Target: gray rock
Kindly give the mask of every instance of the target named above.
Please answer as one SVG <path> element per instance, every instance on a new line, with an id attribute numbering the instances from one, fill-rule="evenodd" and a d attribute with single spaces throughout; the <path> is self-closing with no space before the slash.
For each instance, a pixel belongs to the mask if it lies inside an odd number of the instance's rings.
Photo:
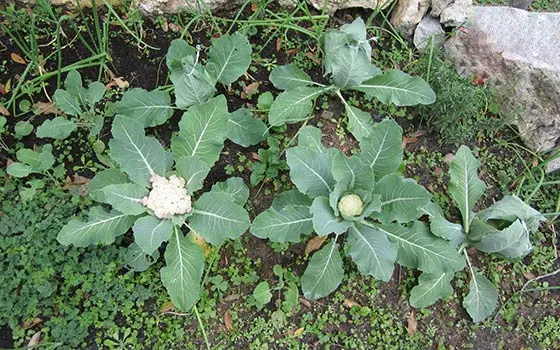
<path id="1" fill-rule="evenodd" d="M 144 14 L 150 16 L 164 14 L 178 13 L 183 11 L 222 10 L 234 9 L 243 2 L 240 0 L 136 0 L 136 4 Z"/>
<path id="2" fill-rule="evenodd" d="M 453 1 L 454 0 L 432 0 L 431 3 L 431 7 L 430 14 L 434 17 L 438 17 L 440 16 L 442 11 L 450 5 Z"/>
<path id="3" fill-rule="evenodd" d="M 326 2 L 327 6 L 327 13 L 332 14 L 338 10 L 341 9 L 357 7 L 359 8 L 376 9 L 383 9 L 393 1 L 391 0 L 308 0 L 317 10 L 322 10 Z"/>
<path id="4" fill-rule="evenodd" d="M 416 48 L 422 51 L 430 44 L 430 40 L 433 36 L 434 45 L 438 45 L 442 43 L 445 39 L 445 33 L 438 19 L 430 15 L 426 15 L 421 21 L 416 28 L 414 33 L 413 42 Z"/>
<path id="5" fill-rule="evenodd" d="M 465 29 L 445 43 L 445 56 L 454 62 L 457 69 L 460 73 L 485 75 L 499 97 L 505 100 L 502 104 L 506 112 L 517 112 L 519 116 L 516 121 L 521 135 L 527 145 L 535 151 L 545 151 L 554 148 L 560 140 L 560 13 L 544 13 L 530 12 L 508 7 L 474 7 L 474 12 Z"/>
<path id="6" fill-rule="evenodd" d="M 398 2 L 391 17 L 391 22 L 395 27 L 398 30 L 407 38 L 411 38 L 417 25 L 419 24 L 430 6 L 430 0 L 398 0 Z"/>
<path id="7" fill-rule="evenodd" d="M 81 8 L 88 8 L 92 6 L 91 0 L 47 0 L 47 2 L 55 6 L 63 7 L 69 10 L 74 10 L 78 9 L 78 5 Z M 24 4 L 36 4 L 38 0 L 16 0 L 16 2 Z M 108 0 L 109 3 L 114 6 L 118 6 L 121 2 L 120 0 Z M 103 0 L 95 0 L 96 6 L 104 6 Z"/>
<path id="8" fill-rule="evenodd" d="M 442 10 L 440 16 L 440 21 L 444 26 L 451 27 L 457 27 L 464 23 L 467 19 L 471 17 L 473 4 L 472 0 L 454 0 L 451 4 Z"/>
<path id="9" fill-rule="evenodd" d="M 548 173 L 556 172 L 560 170 L 560 157 L 557 157 L 549 163 L 548 163 L 546 171 Z"/>

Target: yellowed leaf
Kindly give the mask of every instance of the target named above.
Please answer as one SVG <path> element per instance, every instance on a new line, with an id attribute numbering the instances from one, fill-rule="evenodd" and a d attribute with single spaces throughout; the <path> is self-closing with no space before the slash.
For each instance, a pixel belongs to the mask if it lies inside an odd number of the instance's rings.
<path id="1" fill-rule="evenodd" d="M 407 318 L 407 329 L 408 333 L 412 336 L 414 335 L 417 329 L 417 321 L 415 316 L 416 314 L 416 310 L 413 309 Z"/>
<path id="2" fill-rule="evenodd" d="M 38 102 L 34 105 L 38 110 L 39 114 L 44 115 L 56 114 L 60 114 L 60 111 L 58 110 L 53 102 Z"/>
<path id="3" fill-rule="evenodd" d="M 304 330 L 304 327 L 301 327 L 293 331 L 293 333 L 292 333 L 294 337 L 299 337 L 303 334 Z"/>
<path id="4" fill-rule="evenodd" d="M 328 237 L 328 235 L 324 235 L 326 236 L 316 236 L 309 240 L 306 246 L 305 251 L 305 255 L 309 255 L 310 253 L 320 249 L 322 245 Z"/>
<path id="5" fill-rule="evenodd" d="M 206 242 L 202 236 L 201 236 L 197 233 L 193 231 L 192 234 L 193 232 L 194 243 L 200 246 L 202 250 L 205 257 L 208 257 L 212 251 L 212 250 L 208 244 Z"/>
<path id="6" fill-rule="evenodd" d="M 343 305 L 350 309 L 351 308 L 355 306 L 361 306 L 357 302 L 351 299 L 347 298 L 344 301 Z"/>
<path id="7" fill-rule="evenodd" d="M 40 318 L 37 317 L 29 321 L 24 322 L 22 326 L 23 329 L 25 330 L 30 329 L 44 321 Z"/>
<path id="8" fill-rule="evenodd" d="M 228 332 L 231 332 L 232 328 L 232 322 L 229 309 L 227 310 L 224 315 L 224 324 Z"/>
<path id="9" fill-rule="evenodd" d="M 251 95 L 254 94 L 260 85 L 260 83 L 258 82 L 254 82 L 244 87 L 244 91 L 247 95 Z"/>
<path id="10" fill-rule="evenodd" d="M 27 64 L 26 62 L 21 56 L 14 52 L 12 52 L 11 54 L 10 52 L 10 57 L 12 60 L 13 61 L 20 64 Z"/>
<path id="11" fill-rule="evenodd" d="M 9 116 L 11 115 L 7 109 L 8 108 L 4 107 L 1 103 L 0 106 L 0 114 L 5 116 Z"/>
<path id="12" fill-rule="evenodd" d="M 160 312 L 163 313 L 169 312 L 172 311 L 174 306 L 173 305 L 171 301 L 167 301 L 169 302 L 164 303 L 160 309 Z"/>

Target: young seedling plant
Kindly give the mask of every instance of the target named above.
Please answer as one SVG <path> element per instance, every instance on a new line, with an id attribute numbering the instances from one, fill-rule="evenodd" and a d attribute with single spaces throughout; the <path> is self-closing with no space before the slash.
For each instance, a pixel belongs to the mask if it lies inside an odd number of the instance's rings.
<path id="1" fill-rule="evenodd" d="M 277 96 L 270 109 L 268 119 L 270 126 L 277 126 L 296 123 L 307 120 L 312 112 L 314 103 L 318 96 L 327 93 L 333 93 L 337 95 L 344 105 L 348 119 L 348 129 L 358 141 L 368 136 L 374 123 L 370 113 L 350 105 L 343 96 L 342 91 L 353 90 L 363 92 L 366 98 L 376 98 L 383 103 L 392 103 L 398 106 L 410 106 L 420 104 L 432 104 L 435 100 L 435 94 L 428 84 L 419 77 L 413 77 L 399 70 L 391 70 L 384 72 L 371 63 L 371 50 L 370 42 L 367 38 L 366 26 L 361 18 L 357 18 L 353 23 L 344 25 L 339 29 L 326 32 L 322 40 L 324 74 L 331 77 L 332 84 L 326 85 L 313 81 L 307 73 L 293 65 L 278 66 L 271 73 L 269 79 L 276 88 L 284 91 Z"/>
<path id="2" fill-rule="evenodd" d="M 302 234 L 306 235 L 314 232 L 320 236 L 330 236 L 323 247 L 313 254 L 301 279 L 301 287 L 306 299 L 316 299 L 326 296 L 338 288 L 344 277 L 343 264 L 339 245 L 344 241 L 344 250 L 353 260 L 362 274 L 369 275 L 386 282 L 392 277 L 395 262 L 433 274 L 458 271 L 464 267 L 464 260 L 449 242 L 430 233 L 428 228 L 423 222 L 416 220 L 423 214 L 419 209 L 424 207 L 430 202 L 431 194 L 411 179 L 407 179 L 398 173 L 403 157 L 401 128 L 393 120 L 387 119 L 372 126 L 369 135 L 360 139 L 360 152 L 348 158 L 339 150 L 322 146 L 320 129 L 309 126 L 302 127 L 298 139 L 298 145 L 287 149 L 286 156 L 291 178 L 297 189 L 286 191 L 276 196 L 271 207 L 256 217 L 252 224 L 251 231 L 253 235 L 277 242 L 300 242 Z"/>
<path id="3" fill-rule="evenodd" d="M 467 146 L 461 146 L 456 154 L 449 171 L 450 178 L 449 191 L 462 215 L 462 225 L 450 222 L 445 219 L 440 208 L 431 203 L 425 211 L 430 216 L 430 228 L 433 234 L 447 240 L 464 256 L 470 277 L 469 292 L 463 299 L 463 305 L 475 323 L 480 322 L 492 314 L 497 302 L 498 292 L 495 286 L 473 265 L 467 249 L 471 247 L 486 253 L 495 253 L 507 258 L 516 259 L 524 257 L 532 250 L 529 234 L 538 230 L 540 223 L 546 220 L 544 216 L 514 195 L 509 195 L 487 208 L 476 213 L 472 211 L 476 203 L 484 193 L 486 186 L 478 176 L 479 163 Z M 448 298 L 454 292 L 450 283 L 454 276 L 454 271 L 435 273 L 423 272 L 419 278 L 419 284 L 411 290 L 410 304 L 417 308 L 429 306 L 441 298 Z"/>

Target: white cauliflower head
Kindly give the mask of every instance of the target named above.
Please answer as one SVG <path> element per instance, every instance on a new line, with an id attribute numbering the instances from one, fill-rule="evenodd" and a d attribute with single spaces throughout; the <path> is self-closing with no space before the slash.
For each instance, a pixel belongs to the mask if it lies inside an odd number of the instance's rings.
<path id="1" fill-rule="evenodd" d="M 338 204 L 338 208 L 341 214 L 350 217 L 360 216 L 363 211 L 363 202 L 359 195 L 353 194 L 344 195 L 340 200 Z"/>
<path id="2" fill-rule="evenodd" d="M 161 219 L 168 218 L 174 215 L 178 215 L 188 213 L 192 210 L 191 196 L 187 192 L 184 179 L 175 175 L 170 176 L 169 179 L 159 175 L 155 175 L 150 178 L 152 189 L 147 197 L 143 197 L 141 201 L 143 205 L 152 210 L 155 216 Z"/>

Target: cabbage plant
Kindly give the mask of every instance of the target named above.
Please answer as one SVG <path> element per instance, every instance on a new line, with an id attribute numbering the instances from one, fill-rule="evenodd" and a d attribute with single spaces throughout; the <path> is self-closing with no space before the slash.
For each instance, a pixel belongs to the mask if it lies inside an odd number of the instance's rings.
<path id="1" fill-rule="evenodd" d="M 271 126 L 277 126 L 296 123 L 308 119 L 313 110 L 314 101 L 322 94 L 333 93 L 337 95 L 345 107 L 346 114 L 348 118 L 348 129 L 358 141 L 369 135 L 374 123 L 371 114 L 349 104 L 342 94 L 343 91 L 353 90 L 365 93 L 366 98 L 375 98 L 385 104 L 392 103 L 398 106 L 410 106 L 420 104 L 432 104 L 435 100 L 435 94 L 428 84 L 420 77 L 414 77 L 396 69 L 383 72 L 371 62 L 372 49 L 367 38 L 366 26 L 361 18 L 357 18 L 353 23 L 342 25 L 340 29 L 327 31 L 322 39 L 323 59 L 323 67 L 325 74 L 329 76 L 332 84 L 326 85 L 313 81 L 308 74 L 294 65 L 278 66 L 271 73 L 269 79 L 276 88 L 284 91 L 279 94 L 271 106 L 269 113 L 269 122 Z"/>
<path id="2" fill-rule="evenodd" d="M 386 119 L 373 125 L 368 135 L 359 140 L 360 152 L 348 157 L 338 149 L 323 147 L 320 130 L 310 126 L 303 127 L 300 132 L 297 146 L 286 149 L 286 157 L 292 181 L 297 188 L 279 194 L 274 199 L 271 207 L 257 216 L 252 223 L 251 231 L 253 235 L 276 242 L 300 242 L 303 235 L 314 233 L 320 236 L 328 236 L 323 247 L 313 254 L 301 279 L 301 288 L 306 298 L 313 299 L 324 297 L 337 289 L 343 279 L 344 273 L 340 245 L 344 244 L 344 252 L 352 258 L 361 273 L 383 281 L 391 280 L 395 262 L 430 274 L 451 273 L 462 269 L 465 263 L 451 242 L 431 234 L 427 225 L 417 219 L 424 213 L 419 209 L 427 207 L 432 195 L 413 180 L 404 178 L 398 171 L 403 158 L 402 141 L 402 129 L 394 120 Z"/>
<path id="3" fill-rule="evenodd" d="M 97 244 L 107 245 L 114 242 L 117 237 L 125 234 L 132 228 L 134 242 L 128 248 L 128 266 L 140 271 L 146 269 L 157 259 L 160 246 L 165 245 L 165 266 L 160 271 L 162 280 L 177 310 L 189 311 L 199 298 L 201 280 L 204 267 L 204 253 L 198 242 L 200 237 L 210 244 L 219 245 L 226 239 L 235 239 L 245 232 L 250 223 L 248 214 L 243 207 L 250 191 L 239 177 L 215 184 L 209 191 L 202 192 L 203 182 L 214 163 L 218 160 L 228 133 L 229 116 L 225 96 L 219 95 L 204 103 L 191 106 L 183 115 L 179 124 L 180 130 L 171 141 L 171 152 L 167 151 L 154 137 L 145 135 L 144 121 L 117 114 L 112 125 L 112 138 L 109 143 L 109 154 L 118 166 L 99 172 L 88 184 L 89 197 L 101 204 L 90 209 L 87 220 L 74 217 L 59 233 L 57 239 L 61 244 L 82 247 Z M 185 236 L 183 229 L 189 232 Z"/>
<path id="4" fill-rule="evenodd" d="M 471 247 L 486 253 L 494 253 L 510 259 L 520 259 L 532 250 L 529 234 L 538 230 L 541 222 L 546 221 L 544 216 L 514 195 L 509 195 L 487 208 L 475 213 L 473 208 L 486 189 L 484 182 L 478 176 L 478 168 L 480 164 L 467 146 L 461 146 L 456 154 L 449 171 L 450 178 L 449 191 L 462 216 L 462 225 L 447 221 L 440 208 L 433 204 L 427 205 L 425 212 L 429 214 L 431 232 L 439 237 L 448 240 L 463 256 L 467 264 L 470 280 L 468 293 L 463 300 L 464 306 L 475 323 L 481 321 L 492 314 L 497 302 L 498 292 L 496 288 L 472 263 L 467 249 Z M 454 276 L 452 271 L 437 273 L 423 272 L 419 278 L 419 284 L 412 289 L 410 299 L 411 305 L 418 308 L 431 305 L 439 299 L 450 297 L 453 291 L 450 283 Z"/>

